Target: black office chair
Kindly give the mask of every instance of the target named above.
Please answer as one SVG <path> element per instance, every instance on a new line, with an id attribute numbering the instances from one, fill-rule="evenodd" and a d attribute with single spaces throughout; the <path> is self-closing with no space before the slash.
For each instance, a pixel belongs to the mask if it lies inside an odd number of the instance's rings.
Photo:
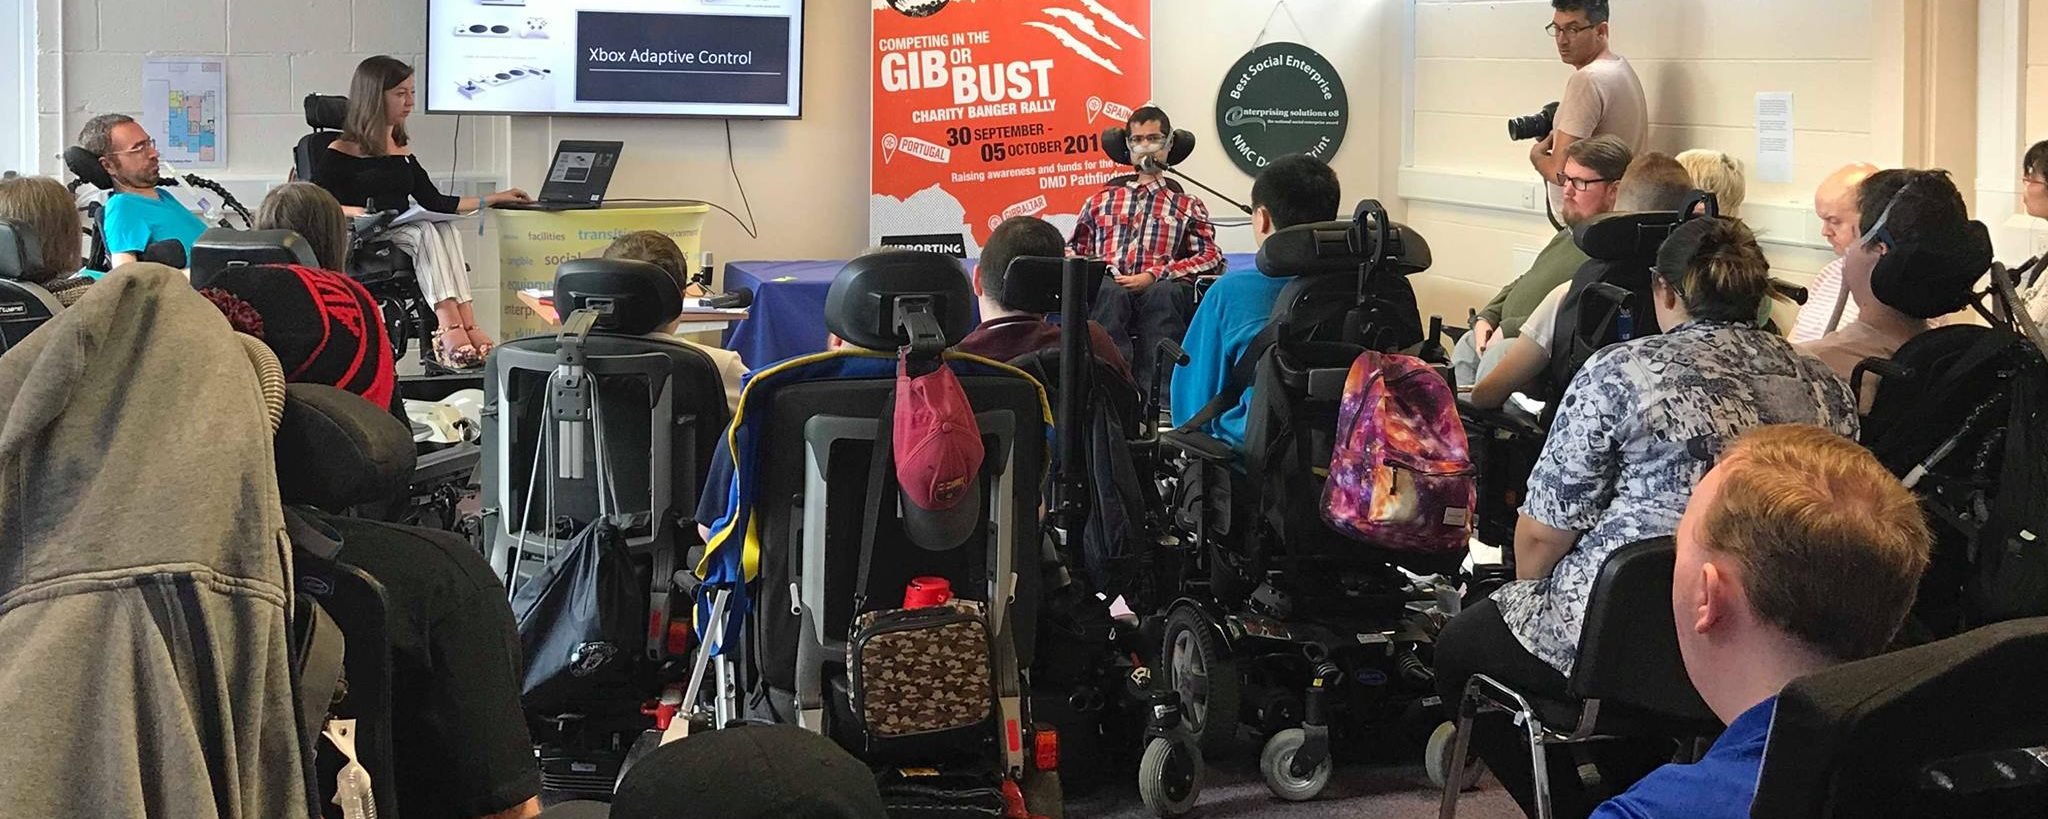
<path id="1" fill-rule="evenodd" d="M 1469 761 L 1469 741 L 1474 718 L 1482 712 L 1507 712 L 1527 736 L 1533 759 L 1537 819 L 1550 819 L 1552 813 L 1547 748 L 1624 737 L 1700 740 L 1718 735 L 1724 726 L 1694 690 L 1680 656 L 1671 604 L 1675 541 L 1668 537 L 1630 544 L 1614 551 L 1602 566 L 1591 593 L 1574 666 L 1566 687 L 1571 699 L 1558 700 L 1527 695 L 1483 673 L 1472 676 L 1457 707 L 1457 730 L 1451 760 Z M 1440 807 L 1440 819 L 1454 818 L 1464 778 L 1448 776 Z"/>
<path id="2" fill-rule="evenodd" d="M 63 307 L 45 288 L 21 279 L 25 272 L 41 267 L 41 245 L 31 229 L 25 225 L 0 219 L 0 354 L 20 343 L 30 333 L 54 317 Z"/>
<path id="3" fill-rule="evenodd" d="M 2048 814 L 2048 699 L 2040 695 L 2041 674 L 2048 666 L 2048 619 L 2037 618 L 1990 625 L 1952 638 L 1845 665 L 1795 681 L 1780 694 L 1750 815 L 1759 819 L 1860 819 L 2040 817 Z"/>

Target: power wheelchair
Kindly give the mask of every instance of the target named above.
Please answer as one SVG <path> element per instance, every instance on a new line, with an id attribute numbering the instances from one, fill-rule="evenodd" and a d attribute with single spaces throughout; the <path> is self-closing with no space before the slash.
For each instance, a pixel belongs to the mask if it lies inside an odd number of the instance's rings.
<path id="1" fill-rule="evenodd" d="M 612 589 L 620 599 L 589 600 L 592 605 L 623 611 L 642 628 L 637 644 L 614 646 L 626 665 L 623 685 L 593 683 L 567 694 L 538 700 L 528 690 L 528 720 L 540 748 L 544 790 L 550 795 L 608 799 L 638 737 L 656 722 L 654 702 L 681 681 L 689 642 L 674 632 L 688 619 L 681 603 L 694 584 L 683 569 L 686 552 L 700 545 L 691 517 L 712 455 L 729 420 L 721 372 L 705 353 L 679 342 L 646 336 L 680 314 L 682 297 L 665 272 L 643 261 L 587 259 L 566 263 L 556 272 L 555 291 L 565 317 L 560 333 L 511 341 L 497 348 L 487 364 L 483 413 L 482 502 L 484 548 L 493 568 L 515 595 L 565 557 L 578 532 L 601 520 L 616 524 L 632 576 L 630 590 Z M 545 622 L 521 622 L 522 633 L 545 627 Z"/>
<path id="2" fill-rule="evenodd" d="M 1202 755 L 1226 751 L 1246 726 L 1266 737 L 1259 765 L 1269 788 L 1284 800 L 1310 800 L 1326 786 L 1332 768 L 1329 752 L 1333 726 L 1371 730 L 1418 702 L 1433 704 L 1429 645 L 1458 600 L 1452 586 L 1464 554 L 1424 555 L 1383 549 L 1345 539 L 1323 523 L 1317 504 L 1332 449 L 1344 385 L 1353 361 L 1366 350 L 1419 352 L 1441 361 L 1427 346 L 1408 276 L 1431 266 L 1427 241 L 1368 199 L 1351 220 L 1292 227 L 1269 238 L 1259 252 L 1259 272 L 1292 279 L 1274 305 L 1270 323 L 1231 370 L 1224 394 L 1183 427 L 1159 434 L 1156 459 L 1162 496 L 1170 499 L 1158 548 L 1165 593 L 1139 605 L 1155 716 L 1138 774 L 1141 797 L 1158 815 L 1176 816 L 1190 809 L 1198 795 Z M 1243 453 L 1198 430 L 1249 389 L 1254 394 Z M 1163 366 L 1187 360 L 1177 345 L 1162 345 Z"/>
<path id="3" fill-rule="evenodd" d="M 430 373 L 444 370 L 432 354 L 430 338 L 438 324 L 433 305 L 426 302 L 418 286 L 413 260 L 389 239 L 390 224 L 400 212 L 386 209 L 351 219 L 348 268 L 345 272 L 368 289 L 382 310 L 396 361 L 404 359 L 412 343 L 418 342 L 421 365 Z M 313 131 L 300 139 L 293 149 L 294 179 L 311 182 L 320 156 L 339 137 L 347 109 L 347 97 L 309 93 L 303 100 L 304 118 Z"/>
<path id="4" fill-rule="evenodd" d="M 115 183 L 100 162 L 100 157 L 79 146 L 71 146 L 62 154 L 65 165 L 75 178 L 67 185 L 78 200 L 90 248 L 85 260 L 85 270 L 110 271 L 113 261 L 105 239 L 105 208 Z M 254 226 L 253 215 L 227 189 L 218 183 L 197 174 L 171 174 L 157 181 L 160 186 L 169 187 L 187 186 L 201 189 L 220 197 L 222 206 L 239 218 L 244 229 Z M 189 266 L 189 253 L 175 241 L 165 240 L 153 244 L 140 254 L 141 260 L 156 262 L 181 269 Z M 232 223 L 224 217 L 211 227 L 232 227 Z M 94 189 L 89 192 L 79 193 L 88 184 Z"/>
<path id="5" fill-rule="evenodd" d="M 62 310 L 60 303 L 45 289 L 21 278 L 25 272 L 42 267 L 41 244 L 31 229 L 24 225 L 0 219 L 0 354 L 12 348 Z"/>

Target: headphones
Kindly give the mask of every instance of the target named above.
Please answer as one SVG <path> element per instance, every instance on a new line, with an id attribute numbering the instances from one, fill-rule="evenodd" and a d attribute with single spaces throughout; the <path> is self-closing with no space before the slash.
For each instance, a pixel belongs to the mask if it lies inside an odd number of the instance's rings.
<path id="1" fill-rule="evenodd" d="M 1101 144 L 1106 155 L 1120 165 L 1136 167 L 1129 144 L 1129 130 L 1122 126 L 1115 126 L 1102 131 Z M 1190 131 L 1176 130 L 1167 136 L 1165 150 L 1166 158 L 1163 163 L 1165 167 L 1181 164 L 1192 154 L 1196 145 L 1196 137 Z"/>

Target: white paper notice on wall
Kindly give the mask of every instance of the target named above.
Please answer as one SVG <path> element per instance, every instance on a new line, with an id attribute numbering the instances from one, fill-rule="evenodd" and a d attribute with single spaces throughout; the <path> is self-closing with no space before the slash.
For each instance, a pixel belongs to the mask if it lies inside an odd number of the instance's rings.
<path id="1" fill-rule="evenodd" d="M 200 168 L 226 167 L 227 161 L 224 124 L 226 120 L 225 60 L 218 57 L 147 58 L 143 65 L 144 114 L 142 122 L 156 141 L 164 161 L 181 167 Z"/>
<path id="2" fill-rule="evenodd" d="M 1794 153 L 1794 117 L 1793 94 L 1788 92 L 1761 92 L 1756 94 L 1756 143 L 1757 173 L 1760 181 L 1772 183 L 1791 183 L 1793 179 Z"/>

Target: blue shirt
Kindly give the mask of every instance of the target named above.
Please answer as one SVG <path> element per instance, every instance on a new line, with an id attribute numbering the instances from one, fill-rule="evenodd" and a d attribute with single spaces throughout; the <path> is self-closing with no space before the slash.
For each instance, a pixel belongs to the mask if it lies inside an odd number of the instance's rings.
<path id="1" fill-rule="evenodd" d="M 1269 277 L 1254 269 L 1232 270 L 1217 280 L 1205 294 L 1181 342 L 1190 362 L 1177 370 L 1171 383 L 1170 402 L 1172 420 L 1176 426 L 1184 424 L 1223 391 L 1232 367 L 1266 325 L 1281 292 L 1292 279 Z M 1200 430 L 1240 450 L 1245 442 L 1247 418 L 1253 395 L 1247 388 L 1236 405 Z"/>
<path id="2" fill-rule="evenodd" d="M 1776 699 L 1772 697 L 1744 712 L 1723 733 L 1699 762 L 1691 764 L 1668 764 L 1657 769 L 1622 794 L 1605 802 L 1591 815 L 1593 819 L 1748 819 L 1756 791 Z"/>
<path id="3" fill-rule="evenodd" d="M 152 243 L 173 238 L 183 245 L 188 257 L 198 237 L 206 228 L 205 223 L 175 198 L 169 190 L 158 188 L 154 199 L 137 194 L 117 193 L 110 197 L 105 208 L 104 217 L 107 251 L 111 254 L 125 253 L 139 254 Z"/>

